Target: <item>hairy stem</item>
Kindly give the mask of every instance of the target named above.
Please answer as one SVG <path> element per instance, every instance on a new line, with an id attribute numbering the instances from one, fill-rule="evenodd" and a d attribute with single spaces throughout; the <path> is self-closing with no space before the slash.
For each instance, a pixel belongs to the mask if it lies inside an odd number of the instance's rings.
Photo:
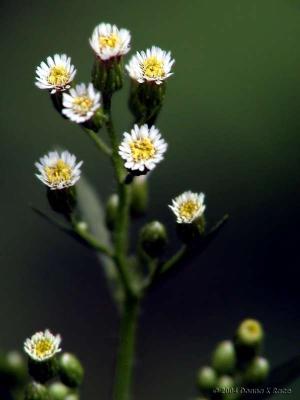
<path id="1" fill-rule="evenodd" d="M 136 337 L 137 326 L 139 311 L 139 300 L 131 297 L 125 301 L 123 313 L 121 321 L 119 349 L 118 351 L 116 369 L 113 399 L 116 400 L 131 400 L 131 391 L 133 372 Z"/>

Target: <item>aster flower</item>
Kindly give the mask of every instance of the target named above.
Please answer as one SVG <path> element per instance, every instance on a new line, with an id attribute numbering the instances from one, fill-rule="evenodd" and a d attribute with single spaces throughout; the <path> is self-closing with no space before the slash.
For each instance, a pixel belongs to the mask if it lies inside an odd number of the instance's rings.
<path id="1" fill-rule="evenodd" d="M 105 61 L 111 58 L 115 57 L 119 57 L 129 52 L 130 48 L 130 44 L 131 36 L 129 31 L 125 29 L 118 29 L 116 25 L 112 25 L 107 23 L 101 23 L 95 28 L 89 41 L 91 46 L 95 53 L 101 60 Z"/>
<path id="2" fill-rule="evenodd" d="M 24 350 L 28 355 L 32 359 L 36 361 L 44 361 L 49 359 L 53 357 L 57 353 L 61 351 L 60 345 L 61 341 L 60 335 L 53 335 L 48 329 L 43 332 L 38 332 L 34 334 L 31 338 L 27 338 L 24 344 Z"/>
<path id="3" fill-rule="evenodd" d="M 55 53 L 54 57 L 47 57 L 47 62 L 41 62 L 40 66 L 37 67 L 36 72 L 36 80 L 35 85 L 41 89 L 46 89 L 51 90 L 52 94 L 58 91 L 62 91 L 70 88 L 70 84 L 74 78 L 76 71 L 75 67 L 71 63 L 71 58 L 64 54 L 60 55 Z"/>
<path id="4" fill-rule="evenodd" d="M 81 161 L 76 164 L 76 157 L 68 152 L 69 151 L 64 151 L 60 154 L 56 151 L 47 154 L 40 158 L 39 162 L 35 163 L 35 165 L 39 172 L 39 174 L 36 174 L 37 178 L 41 180 L 48 187 L 53 190 L 62 189 L 73 186 L 80 178 L 81 172 L 80 168 L 83 162 Z"/>
<path id="5" fill-rule="evenodd" d="M 189 224 L 194 222 L 198 220 L 202 216 L 204 212 L 206 207 L 204 203 L 204 193 L 194 193 L 190 191 L 186 191 L 174 199 L 172 201 L 172 205 L 169 206 L 177 218 L 177 223 L 182 224 L 182 223 Z"/>
<path id="6" fill-rule="evenodd" d="M 138 170 L 142 172 L 154 169 L 154 168 L 159 162 L 163 160 L 163 155 L 167 149 L 167 144 L 162 138 L 158 129 L 154 125 L 150 128 L 146 125 L 139 126 L 135 124 L 133 129 L 132 129 L 130 134 L 126 132 L 124 134 L 124 138 L 119 148 L 119 154 L 125 161 L 125 168 L 134 171 Z"/>
<path id="7" fill-rule="evenodd" d="M 70 89 L 69 93 L 63 93 L 63 106 L 62 113 L 68 117 L 71 120 L 77 123 L 82 123 L 92 118 L 96 111 L 101 105 L 100 101 L 101 97 L 101 93 L 95 90 L 92 83 L 86 85 L 83 83 L 80 84 L 76 85 L 76 87 Z"/>
<path id="8" fill-rule="evenodd" d="M 129 74 L 132 79 L 140 83 L 147 81 L 154 82 L 157 84 L 161 84 L 167 78 L 172 75 L 171 68 L 175 61 L 174 59 L 171 59 L 171 53 L 163 50 L 158 47 L 154 46 L 150 49 L 145 50 L 147 51 L 137 52 L 131 59 L 129 63 L 125 67 Z"/>

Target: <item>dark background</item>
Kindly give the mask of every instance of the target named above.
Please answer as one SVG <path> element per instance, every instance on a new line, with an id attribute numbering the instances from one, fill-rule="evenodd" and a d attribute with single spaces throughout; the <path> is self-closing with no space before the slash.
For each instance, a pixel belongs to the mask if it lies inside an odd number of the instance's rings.
<path id="1" fill-rule="evenodd" d="M 274 366 L 299 353 L 300 320 L 299 315 L 299 231 L 300 59 L 300 0 L 205 0 L 140 2 L 136 1 L 48 0 L 26 2 L 1 0 L 1 65 L 1 156 L 0 160 L 1 212 L 0 346 L 6 349 L 22 347 L 23 340 L 37 330 L 47 327 L 63 335 L 63 348 L 77 353 L 87 369 L 83 391 L 84 399 L 108 399 L 110 395 L 118 321 L 107 291 L 100 267 L 93 254 L 34 215 L 28 206 L 29 202 L 46 209 L 44 188 L 34 177 L 33 162 L 55 145 L 67 148 L 85 162 L 84 171 L 104 199 L 113 189 L 112 170 L 76 126 L 63 120 L 52 110 L 47 94 L 34 87 L 34 69 L 47 56 L 61 51 L 69 54 L 78 69 L 77 79 L 88 82 L 93 57 L 87 41 L 95 25 L 103 20 L 131 30 L 133 38 L 133 52 L 155 44 L 171 50 L 176 60 L 175 75 L 169 80 L 167 98 L 158 125 L 170 145 L 166 159 L 152 175 L 150 218 L 160 218 L 172 231 L 174 218 L 166 207 L 172 197 L 187 189 L 206 192 L 207 218 L 212 222 L 226 212 L 231 214 L 230 222 L 210 249 L 178 276 L 156 290 L 147 301 L 142 315 L 136 373 L 135 398 L 144 400 L 163 399 L 181 400 L 193 397 L 195 370 L 208 361 L 210 352 L 218 340 L 230 337 L 241 319 L 250 316 L 262 320 L 267 333 L 266 353 Z M 126 107 L 127 91 L 116 94 L 114 112 L 118 131 L 126 130 L 131 119 Z M 284 397 L 294 400 L 299 399 L 300 382 L 292 386 L 293 394 Z"/>

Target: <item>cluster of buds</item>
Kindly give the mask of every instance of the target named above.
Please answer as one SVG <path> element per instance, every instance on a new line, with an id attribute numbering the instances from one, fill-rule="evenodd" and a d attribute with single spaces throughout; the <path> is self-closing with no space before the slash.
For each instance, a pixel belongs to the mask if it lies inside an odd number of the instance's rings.
<path id="1" fill-rule="evenodd" d="M 25 392 L 25 400 L 79 400 L 79 388 L 82 382 L 84 371 L 82 365 L 75 355 L 68 353 L 61 353 L 61 339 L 60 335 L 53 335 L 48 329 L 43 332 L 37 332 L 30 338 L 26 339 L 24 346 L 24 350 L 28 357 L 28 371 L 32 381 L 28 383 Z"/>
<path id="2" fill-rule="evenodd" d="M 239 326 L 233 340 L 226 340 L 219 343 L 216 347 L 212 354 L 211 361 L 211 365 L 203 367 L 198 371 L 197 378 L 197 383 L 201 396 L 196 400 L 207 400 L 211 399 L 230 400 L 236 400 L 243 399 L 243 395 L 247 392 L 247 388 L 259 388 L 266 380 L 269 374 L 270 369 L 268 360 L 261 355 L 264 336 L 264 332 L 261 324 L 257 320 L 251 319 L 245 319 Z"/>

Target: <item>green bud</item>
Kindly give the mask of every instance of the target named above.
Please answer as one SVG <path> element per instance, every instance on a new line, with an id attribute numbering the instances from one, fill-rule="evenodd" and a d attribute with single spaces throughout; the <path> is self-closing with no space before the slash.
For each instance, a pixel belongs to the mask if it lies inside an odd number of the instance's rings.
<path id="1" fill-rule="evenodd" d="M 58 368 L 57 357 L 55 356 L 52 357 L 44 361 L 37 361 L 31 358 L 28 359 L 28 370 L 31 377 L 36 381 L 41 383 L 45 383 L 50 380 L 57 376 Z"/>
<path id="2" fill-rule="evenodd" d="M 236 339 L 237 343 L 243 345 L 247 346 L 254 347 L 261 344 L 263 340 L 264 336 L 264 332 L 262 326 L 259 321 L 252 319 L 245 319 L 239 326 L 236 335 Z"/>
<path id="3" fill-rule="evenodd" d="M 3 386 L 12 388 L 18 386 L 23 385 L 26 380 L 27 376 L 27 371 L 26 364 L 22 355 L 16 351 L 12 351 L 0 358 L 0 386 L 4 385 Z"/>
<path id="4" fill-rule="evenodd" d="M 133 80 L 131 82 L 131 89 L 129 101 L 129 107 L 132 113 L 135 117 L 135 123 L 146 123 L 149 125 L 153 125 L 155 122 L 160 111 L 162 107 L 165 95 L 166 85 L 164 82 L 159 85 L 153 82 L 149 82 L 139 83 Z"/>
<path id="5" fill-rule="evenodd" d="M 112 194 L 109 198 L 106 205 L 106 223 L 107 227 L 111 230 L 114 230 L 115 225 L 118 213 L 119 202 L 119 198 L 117 194 Z"/>
<path id="6" fill-rule="evenodd" d="M 144 214 L 147 208 L 148 202 L 148 186 L 147 179 L 145 175 L 141 175 L 134 178 L 132 183 L 131 186 L 131 197 L 130 210 L 133 216 L 139 216 Z"/>
<path id="7" fill-rule="evenodd" d="M 217 381 L 217 375 L 216 371 L 212 368 L 208 366 L 202 368 L 198 371 L 197 378 L 197 384 L 200 390 L 204 392 L 204 393 L 208 392 L 212 390 L 216 387 Z"/>
<path id="8" fill-rule="evenodd" d="M 70 393 L 70 389 L 63 384 L 59 382 L 54 382 L 54 383 L 50 385 L 48 389 L 51 400 L 65 400 L 66 396 Z"/>
<path id="9" fill-rule="evenodd" d="M 62 189 L 52 190 L 48 187 L 47 194 L 48 201 L 51 207 L 55 212 L 60 213 L 68 217 L 71 215 L 75 208 L 76 204 L 76 192 L 75 185 L 67 188 Z"/>
<path id="10" fill-rule="evenodd" d="M 257 356 L 253 359 L 246 369 L 244 374 L 244 378 L 247 383 L 255 384 L 259 384 L 265 381 L 265 380 L 268 376 L 269 375 L 270 367 L 268 360 L 262 357 Z"/>
<path id="11" fill-rule="evenodd" d="M 123 78 L 122 57 L 115 57 L 105 61 L 100 59 L 96 57 L 93 68 L 92 73 L 92 81 L 94 86 L 102 93 L 104 103 L 104 107 L 107 98 L 110 98 L 113 93 L 121 89 L 123 85 Z"/>
<path id="12" fill-rule="evenodd" d="M 80 362 L 75 355 L 68 353 L 63 353 L 59 360 L 59 374 L 62 382 L 69 387 L 74 388 L 78 387 L 82 383 L 83 379 L 84 371 L 82 366 Z"/>
<path id="13" fill-rule="evenodd" d="M 232 377 L 227 375 L 222 375 L 219 379 L 217 383 L 217 387 L 222 395 L 222 399 L 227 400 L 233 400 L 238 398 L 239 396 L 239 392 L 238 394 L 235 385 L 235 383 Z"/>
<path id="14" fill-rule="evenodd" d="M 156 258 L 162 255 L 165 249 L 167 241 L 167 233 L 165 228 L 163 224 L 158 221 L 154 221 L 145 225 L 141 230 L 139 238 L 141 246 L 145 253 L 152 258 Z"/>
<path id="15" fill-rule="evenodd" d="M 258 321 L 251 319 L 247 319 L 242 322 L 239 326 L 236 333 L 235 338 L 235 344 L 237 355 L 238 367 L 243 370 L 254 357 L 259 354 L 262 346 L 264 335 L 263 329 L 261 325 Z"/>
<path id="16" fill-rule="evenodd" d="M 24 399 L 27 400 L 50 400 L 50 398 L 47 389 L 44 385 L 34 382 L 33 382 L 29 384 L 28 385 L 25 391 L 25 395 Z"/>
<path id="17" fill-rule="evenodd" d="M 224 341 L 220 343 L 219 343 L 216 348 L 212 356 L 212 366 L 216 369 L 218 373 L 223 374 L 229 374 L 233 372 L 235 368 L 236 362 L 236 353 L 234 345 L 231 341 Z"/>
<path id="18" fill-rule="evenodd" d="M 74 393 L 70 394 L 63 400 L 79 400 L 79 395 Z"/>

